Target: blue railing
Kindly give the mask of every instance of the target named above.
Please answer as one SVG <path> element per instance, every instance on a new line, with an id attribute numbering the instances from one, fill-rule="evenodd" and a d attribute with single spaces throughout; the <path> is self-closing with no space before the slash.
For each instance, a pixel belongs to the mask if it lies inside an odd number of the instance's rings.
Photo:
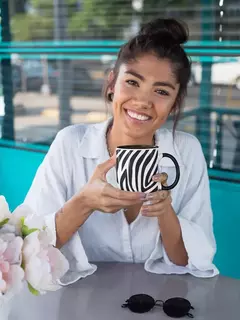
<path id="1" fill-rule="evenodd" d="M 43 56 L 49 60 L 95 60 L 99 61 L 105 58 L 112 60 L 116 59 L 116 54 L 124 41 L 117 41 L 92 40 L 88 41 L 49 41 L 27 42 L 0 42 L 0 58 L 3 62 L 11 59 L 13 54 L 18 54 L 20 59 L 38 59 Z M 217 119 L 215 123 L 217 133 L 215 139 L 216 140 L 215 147 L 217 151 L 214 167 L 220 169 L 219 165 L 222 161 L 222 129 L 224 124 L 223 119 L 224 115 L 240 117 L 240 109 L 234 109 L 227 106 L 219 108 L 211 105 L 210 99 L 206 98 L 206 90 L 210 91 L 211 81 L 208 76 L 204 78 L 204 73 L 200 85 L 199 108 L 191 111 L 187 111 L 183 113 L 183 120 L 195 115 L 196 127 L 196 134 L 202 145 L 202 146 L 207 159 L 210 151 L 210 124 L 209 117 L 213 112 L 217 114 Z M 212 63 L 217 62 L 240 62 L 240 41 L 190 41 L 184 46 L 193 61 L 207 63 L 210 68 Z M 8 87 L 4 92 L 6 95 L 10 94 L 9 88 L 9 79 L 3 79 L 3 86 Z M 11 114 L 7 114 L 8 119 L 8 123 L 10 123 Z M 240 154 L 239 145 L 238 145 L 235 152 Z M 10 108 L 6 108 L 6 112 L 11 111 Z M 234 180 L 239 182 L 239 177 Z M 12 98 L 8 96 L 8 102 Z M 209 165 L 209 158 L 207 160 Z"/>

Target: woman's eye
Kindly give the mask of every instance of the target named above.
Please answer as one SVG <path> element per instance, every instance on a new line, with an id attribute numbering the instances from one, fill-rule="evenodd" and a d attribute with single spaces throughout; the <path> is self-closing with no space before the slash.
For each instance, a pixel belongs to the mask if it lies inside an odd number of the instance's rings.
<path id="1" fill-rule="evenodd" d="M 169 93 L 167 91 L 160 89 L 155 91 L 160 95 L 169 96 Z"/>
<path id="2" fill-rule="evenodd" d="M 125 81 L 130 85 L 133 86 L 138 86 L 138 83 L 134 80 L 129 80 Z"/>

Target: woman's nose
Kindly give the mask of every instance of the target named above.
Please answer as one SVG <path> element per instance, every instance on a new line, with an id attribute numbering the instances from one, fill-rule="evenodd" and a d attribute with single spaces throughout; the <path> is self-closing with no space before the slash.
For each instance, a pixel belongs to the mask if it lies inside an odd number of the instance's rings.
<path id="1" fill-rule="evenodd" d="M 147 109 L 152 108 L 153 103 L 152 102 L 149 95 L 147 94 L 140 94 L 142 95 L 137 95 L 134 100 L 135 106 L 140 109 Z"/>

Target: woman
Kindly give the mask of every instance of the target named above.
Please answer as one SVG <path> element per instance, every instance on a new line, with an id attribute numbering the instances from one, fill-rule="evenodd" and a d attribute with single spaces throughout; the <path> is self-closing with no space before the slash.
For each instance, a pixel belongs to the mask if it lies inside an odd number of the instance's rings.
<path id="1" fill-rule="evenodd" d="M 219 273 L 212 262 L 216 249 L 213 231 L 207 169 L 201 147 L 196 138 L 188 134 L 175 131 L 190 75 L 190 63 L 181 45 L 188 39 L 186 28 L 174 19 L 157 19 L 143 26 L 138 35 L 125 44 L 120 51 L 114 68 L 109 75 L 105 96 L 112 106 L 113 117 L 103 123 L 92 125 L 76 125 L 68 127 L 59 132 L 38 171 L 25 201 L 40 215 L 45 215 L 48 227 L 56 231 L 56 244 L 69 260 L 70 270 L 64 278 L 61 284 L 68 284 L 94 273 L 97 267 L 89 262 L 108 261 L 143 262 L 146 271 L 162 274 L 179 274 L 188 273 L 200 277 L 212 277 Z M 159 191 L 148 195 L 140 193 L 127 192 L 119 190 L 116 184 L 114 152 L 117 146 L 132 144 L 158 145 L 160 152 L 168 152 L 176 158 L 180 166 L 181 176 L 179 183 L 171 192 Z M 175 170 L 171 163 L 165 160 L 159 168 L 168 174 L 158 175 L 152 178 L 166 184 L 166 178 L 173 179 Z M 171 113 L 175 116 L 173 131 L 160 129 Z"/>

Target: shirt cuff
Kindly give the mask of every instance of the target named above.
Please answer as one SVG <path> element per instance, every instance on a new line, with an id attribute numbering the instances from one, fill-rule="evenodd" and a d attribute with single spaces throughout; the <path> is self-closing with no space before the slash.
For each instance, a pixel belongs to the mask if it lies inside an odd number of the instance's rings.
<path id="1" fill-rule="evenodd" d="M 145 270 L 149 272 L 161 274 L 190 274 L 196 277 L 203 278 L 208 278 L 213 277 L 219 274 L 218 270 L 212 262 L 215 252 L 215 248 L 212 246 L 199 226 L 186 220 L 187 219 L 179 218 L 179 220 L 181 227 L 183 240 L 188 256 L 188 264 L 185 266 L 179 266 L 171 262 L 166 252 L 161 240 L 160 233 L 159 231 L 156 241 L 156 245 L 151 255 L 145 263 Z"/>

